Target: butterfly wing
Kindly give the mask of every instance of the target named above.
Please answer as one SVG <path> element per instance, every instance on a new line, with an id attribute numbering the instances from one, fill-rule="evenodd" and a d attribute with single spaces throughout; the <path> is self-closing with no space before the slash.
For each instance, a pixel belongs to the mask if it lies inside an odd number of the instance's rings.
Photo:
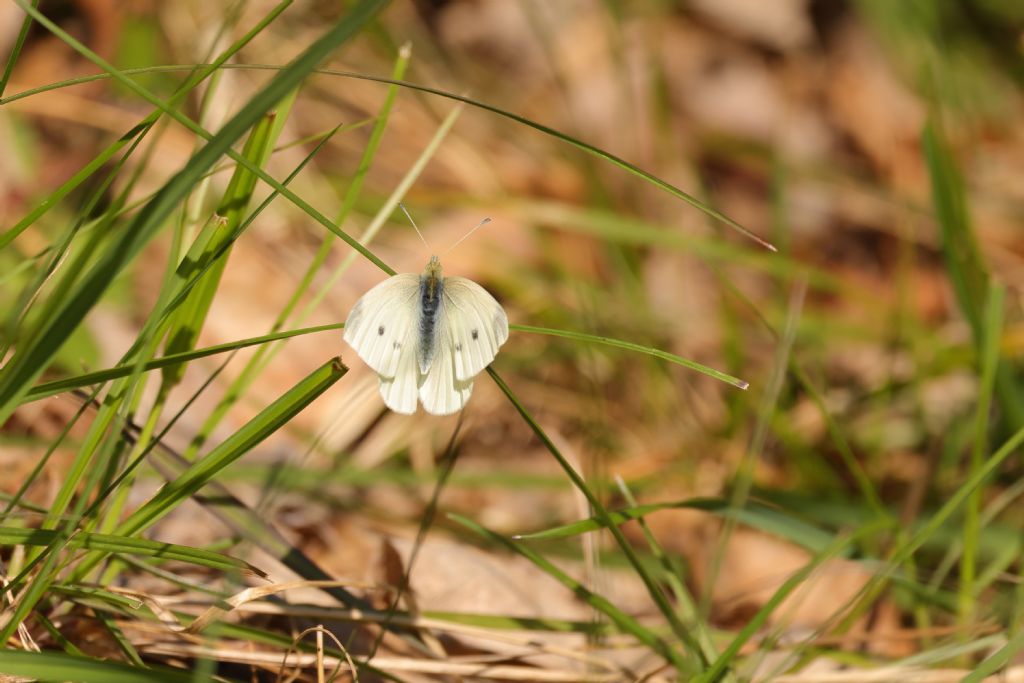
<path id="1" fill-rule="evenodd" d="M 379 374 L 381 394 L 388 407 L 397 412 L 408 414 L 415 412 L 419 374 L 416 358 L 418 315 L 419 276 L 414 274 L 398 274 L 373 287 L 357 301 L 346 320 L 344 338 L 355 350 L 362 360 Z"/>
<path id="2" fill-rule="evenodd" d="M 501 346 L 508 338 L 508 323 L 506 314 L 501 306 L 483 287 L 468 279 L 460 277 L 448 277 L 444 279 L 442 321 L 447 326 L 450 340 L 439 347 L 439 353 L 450 353 L 454 360 L 454 379 L 461 381 L 470 380 L 492 362 Z"/>
<path id="3" fill-rule="evenodd" d="M 398 413 L 407 414 L 413 414 L 416 410 L 417 403 L 418 385 L 421 377 L 417 365 L 415 353 L 411 350 L 405 352 L 400 355 L 396 371 L 393 377 L 385 377 L 383 374 L 379 375 L 379 387 L 381 395 L 387 407 Z M 409 344 L 411 349 L 414 340 L 410 340 Z"/>
<path id="4" fill-rule="evenodd" d="M 455 358 L 452 352 L 454 345 L 452 338 L 452 328 L 446 316 L 442 314 L 437 320 L 436 343 L 436 351 L 427 373 L 421 374 L 418 392 L 419 398 L 427 412 L 436 415 L 447 415 L 459 411 L 468 400 L 472 392 L 473 379 L 460 380 L 455 377 Z"/>

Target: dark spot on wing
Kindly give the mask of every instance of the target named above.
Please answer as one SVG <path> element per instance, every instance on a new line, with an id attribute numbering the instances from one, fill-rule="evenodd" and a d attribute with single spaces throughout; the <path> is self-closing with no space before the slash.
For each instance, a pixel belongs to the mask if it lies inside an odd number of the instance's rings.
<path id="1" fill-rule="evenodd" d="M 462 346 L 461 342 L 457 343 L 456 342 L 455 349 L 456 351 L 461 352 L 462 348 Z"/>
<path id="2" fill-rule="evenodd" d="M 473 329 L 471 333 L 472 339 L 477 341 L 479 334 L 477 329 Z"/>
<path id="3" fill-rule="evenodd" d="M 396 350 L 401 348 L 401 343 L 397 341 L 393 341 L 393 349 L 395 349 Z"/>
<path id="4" fill-rule="evenodd" d="M 382 325 L 378 327 L 378 335 L 383 336 L 385 332 L 385 329 L 383 325 Z"/>

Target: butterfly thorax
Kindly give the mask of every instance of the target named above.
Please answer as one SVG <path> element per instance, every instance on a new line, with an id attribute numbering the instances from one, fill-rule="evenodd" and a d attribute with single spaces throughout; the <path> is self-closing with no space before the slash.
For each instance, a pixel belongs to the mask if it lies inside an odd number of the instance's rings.
<path id="1" fill-rule="evenodd" d="M 437 318 L 444 286 L 441 264 L 437 256 L 432 256 L 420 278 L 419 334 L 418 359 L 421 370 L 425 373 L 429 368 L 436 352 Z"/>

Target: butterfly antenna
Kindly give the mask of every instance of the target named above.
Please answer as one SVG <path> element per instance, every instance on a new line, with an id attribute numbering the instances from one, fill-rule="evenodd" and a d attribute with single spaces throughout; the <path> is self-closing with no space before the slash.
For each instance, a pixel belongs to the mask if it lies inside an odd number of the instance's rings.
<path id="1" fill-rule="evenodd" d="M 427 242 L 413 219 L 411 215 L 406 208 L 403 203 L 400 202 L 398 205 L 406 216 L 412 225 L 417 234 L 425 246 L 427 247 L 428 251 L 432 251 L 430 246 Z"/>
<path id="2" fill-rule="evenodd" d="M 491 222 L 492 218 L 486 217 L 478 223 L 475 227 L 458 240 L 447 249 L 442 256 L 447 254 L 450 252 L 463 241 L 473 234 L 478 229 Z"/>

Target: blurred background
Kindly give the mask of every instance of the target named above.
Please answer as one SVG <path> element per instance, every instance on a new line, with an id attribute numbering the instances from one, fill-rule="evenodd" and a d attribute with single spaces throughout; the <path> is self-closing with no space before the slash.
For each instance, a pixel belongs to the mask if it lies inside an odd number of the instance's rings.
<path id="1" fill-rule="evenodd" d="M 698 198 L 778 248 L 776 254 L 638 177 L 517 121 L 468 105 L 403 200 L 435 252 L 442 252 L 487 215 L 494 220 L 444 258 L 445 272 L 474 278 L 501 300 L 513 323 L 601 335 L 677 354 L 749 381 L 745 392 L 691 370 L 641 354 L 514 330 L 493 366 L 609 505 L 624 505 L 613 479 L 621 476 L 641 503 L 741 495 L 775 505 L 829 535 L 860 526 L 879 504 L 910 524 L 946 500 L 966 478 L 979 397 L 978 325 L 990 277 L 1009 288 L 1000 347 L 1008 379 L 993 399 L 992 449 L 1024 424 L 1016 364 L 1024 339 L 1020 323 L 1024 201 L 1024 4 L 992 0 L 760 0 L 620 1 L 421 0 L 395 3 L 324 67 L 388 78 L 401 45 L 412 45 L 405 80 L 489 103 L 621 157 Z M 289 426 L 230 469 L 227 483 L 336 576 L 386 579 L 390 552 L 406 559 L 456 419 L 386 412 L 374 377 L 335 332 L 288 340 L 218 423 L 207 445 L 217 442 L 331 355 L 340 354 L 352 371 Z M 323 301 L 304 294 L 305 325 L 341 322 L 356 299 L 385 275 L 342 243 L 290 204 L 277 199 L 234 247 L 199 343 L 206 346 L 264 334 L 271 328 L 326 237 L 325 257 L 312 276 Z M 507 535 L 544 528 L 590 515 L 556 464 L 488 376 L 481 376 L 465 414 L 456 469 L 439 502 Z M 0 111 L 0 226 L 9 227 L 150 111 L 150 106 L 108 79 L 13 100 Z M 121 69 L 201 63 L 259 20 L 275 4 L 80 0 L 41 3 L 48 16 Z M 741 526 L 724 538 L 720 516 L 677 509 L 650 516 L 653 533 L 679 563 L 716 628 L 739 628 L 811 553 L 791 538 Z M 290 186 L 311 205 L 334 217 L 357 170 L 387 85 L 322 73 L 301 89 L 268 169 L 282 179 L 316 143 L 303 140 L 345 125 Z M 411 584 L 424 608 L 570 617 L 588 614 L 564 589 L 490 549 L 473 547 L 440 516 L 424 545 Z M 155 240 L 61 353 L 53 377 L 116 365 L 159 293 L 170 238 Z M 359 236 L 456 106 L 450 99 L 403 88 L 344 230 Z M 1020 462 L 1011 458 L 985 489 L 985 501 L 1001 498 L 978 550 L 996 576 L 982 591 L 988 600 L 1011 591 L 1020 574 Z M 866 563 L 837 559 L 774 619 L 791 635 L 812 632 L 849 603 L 871 573 Z M 53 438 L 79 406 L 66 397 L 25 405 L 4 428 L 0 458 L 5 490 L 27 475 L 39 456 L 36 441 Z M 345 3 L 318 1 L 293 5 L 233 61 L 239 64 L 285 64 L 342 14 Z M 899 658 L 923 647 L 924 629 L 953 623 L 948 604 L 924 620 L 915 599 L 893 588 L 861 623 L 876 654 Z M 170 415 L 199 393 L 164 442 L 185 451 L 253 352 L 244 349 L 204 388 L 223 358 L 193 362 L 167 407 Z M 32 28 L 5 96 L 98 70 L 40 28 Z M 577 540 L 546 548 L 631 612 L 650 610 L 638 580 L 610 555 Z M 3 295 L 12 301 L 27 275 L 11 265 L 41 251 L 91 196 L 88 189 L 75 191 L 7 249 Z M 141 172 L 140 198 L 183 166 L 197 145 L 194 135 L 169 123 L 149 152 L 129 158 L 125 173 Z M 421 270 L 430 254 L 397 212 L 369 248 L 399 272 Z M 213 131 L 273 73 L 243 68 L 224 70 L 202 123 Z M 159 526 L 159 539 L 194 545 L 210 544 L 225 533 L 217 524 L 197 524 L 184 508 Z M 954 590 L 956 572 L 940 565 L 956 531 L 926 545 L 918 585 Z M 134 76 L 147 88 L 167 97 L 187 72 L 163 69 Z M 21 24 L 19 9 L 0 5 L 0 53 L 8 54 Z M 1010 618 L 987 600 L 972 634 Z M 52 485 L 71 456 L 59 453 L 48 467 Z M 866 540 L 863 552 L 884 555 L 886 538 Z"/>

